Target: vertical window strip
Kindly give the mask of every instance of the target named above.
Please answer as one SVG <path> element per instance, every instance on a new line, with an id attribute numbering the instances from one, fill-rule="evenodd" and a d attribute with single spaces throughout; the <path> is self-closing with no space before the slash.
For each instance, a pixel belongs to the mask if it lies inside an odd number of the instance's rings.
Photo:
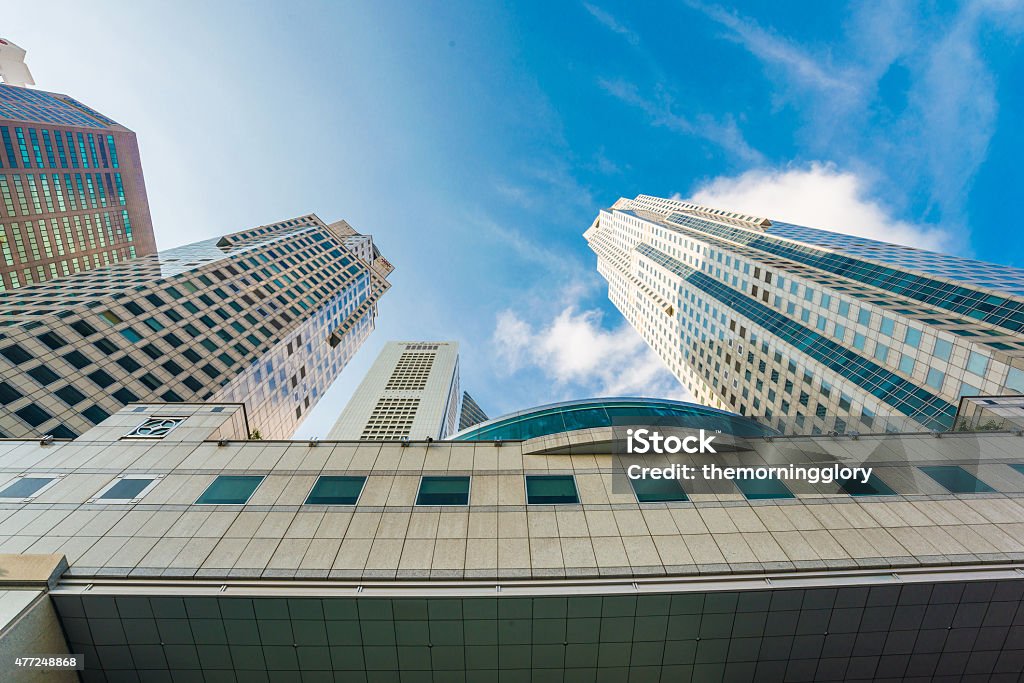
<path id="1" fill-rule="evenodd" d="M 41 132 L 46 152 L 48 163 L 50 168 L 56 168 L 56 163 L 53 146 L 50 134 L 48 130 L 42 128 Z"/>
<path id="2" fill-rule="evenodd" d="M 26 142 L 23 129 L 20 127 L 16 127 L 15 130 L 21 155 L 21 158 L 24 168 L 31 168 L 31 161 L 29 156 Z"/>
<path id="3" fill-rule="evenodd" d="M 72 168 L 79 168 L 79 162 L 76 154 L 73 135 L 70 131 L 66 132 L 67 145 L 72 164 Z"/>
<path id="4" fill-rule="evenodd" d="M 99 164 L 95 142 L 94 135 L 90 132 L 87 137 L 88 137 L 89 146 L 91 154 L 92 163 L 94 168 L 99 168 Z"/>
<path id="5" fill-rule="evenodd" d="M 52 233 L 57 249 L 58 256 L 65 256 L 65 248 L 61 232 L 56 218 L 50 218 L 51 226 L 50 232 Z"/>
<path id="6" fill-rule="evenodd" d="M 63 143 L 62 138 L 59 131 L 54 131 L 54 136 L 60 161 L 61 168 L 68 169 L 68 162 Z"/>
<path id="7" fill-rule="evenodd" d="M 29 210 L 23 184 L 20 175 L 14 175 L 13 178 L 15 190 L 18 198 L 22 216 L 29 216 Z"/>
<path id="8" fill-rule="evenodd" d="M 109 146 L 111 160 L 113 168 L 119 168 L 119 163 L 116 149 L 115 142 L 113 135 L 108 134 L 106 137 L 108 146 Z"/>
<path id="9" fill-rule="evenodd" d="M 126 205 L 126 198 L 121 175 L 118 171 L 114 175 L 119 203 L 122 207 Z"/>
<path id="10" fill-rule="evenodd" d="M 29 132 L 30 140 L 36 165 L 39 168 L 44 168 L 44 166 L 41 147 L 36 129 L 30 127 Z"/>
<path id="11" fill-rule="evenodd" d="M 0 175 L 0 193 L 2 193 L 4 203 L 7 214 L 10 217 L 14 217 L 17 215 L 15 209 L 8 182 L 5 175 Z"/>
<path id="12" fill-rule="evenodd" d="M 42 213 L 42 206 L 40 200 L 38 188 L 35 180 L 35 176 L 27 173 L 26 177 L 28 184 L 34 212 L 37 215 Z"/>
<path id="13" fill-rule="evenodd" d="M 78 134 L 77 132 L 78 149 L 82 167 L 86 169 L 90 168 L 83 135 L 80 131 Z"/>
<path id="14" fill-rule="evenodd" d="M 0 136 L 2 136 L 4 145 L 6 152 L 9 165 L 13 168 L 17 168 L 18 166 L 9 130 L 7 126 L 0 126 Z"/>
<path id="15" fill-rule="evenodd" d="M 0 225 L 0 249 L 1 247 L 4 260 L 7 266 L 11 267 L 15 265 L 13 255 L 11 251 L 9 241 L 7 236 L 6 229 L 3 225 Z"/>
<path id="16" fill-rule="evenodd" d="M 66 211 L 66 205 L 62 185 L 61 187 L 60 179 L 58 174 L 52 174 L 52 179 L 53 185 L 57 198 L 57 204 L 60 212 Z"/>

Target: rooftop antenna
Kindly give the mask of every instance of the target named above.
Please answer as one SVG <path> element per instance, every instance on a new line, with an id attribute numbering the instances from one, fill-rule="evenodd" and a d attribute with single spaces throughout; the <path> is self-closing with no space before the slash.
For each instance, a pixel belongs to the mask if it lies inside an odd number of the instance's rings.
<path id="1" fill-rule="evenodd" d="M 8 40 L 0 38 L 0 80 L 7 84 L 22 87 L 36 84 L 25 62 L 26 51 L 17 45 Z"/>

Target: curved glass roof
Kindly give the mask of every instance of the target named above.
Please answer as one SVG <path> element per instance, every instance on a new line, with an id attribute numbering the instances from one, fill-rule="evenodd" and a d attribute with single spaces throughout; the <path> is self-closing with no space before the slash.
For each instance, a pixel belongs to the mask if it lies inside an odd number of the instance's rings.
<path id="1" fill-rule="evenodd" d="M 726 434 L 747 437 L 770 435 L 777 432 L 746 417 L 698 404 L 662 399 L 628 397 L 584 399 L 541 406 L 512 413 L 465 429 L 452 436 L 451 440 L 462 441 L 524 440 L 542 436 L 584 429 L 649 422 L 655 425 L 659 419 L 673 419 L 672 425 L 722 431 Z"/>

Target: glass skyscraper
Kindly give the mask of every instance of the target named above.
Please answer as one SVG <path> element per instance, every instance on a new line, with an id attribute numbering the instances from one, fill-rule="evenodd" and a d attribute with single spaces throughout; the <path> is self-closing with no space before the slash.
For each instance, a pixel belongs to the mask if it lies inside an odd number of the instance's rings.
<path id="1" fill-rule="evenodd" d="M 632 200 L 623 198 L 601 213 L 584 235 L 598 258 L 598 271 L 609 283 L 609 298 L 700 402 L 762 418 L 786 430 L 817 432 L 922 427 L 945 430 L 953 426 L 961 396 L 1024 394 L 1024 270 L 654 197 L 642 195 Z"/>
<path id="2" fill-rule="evenodd" d="M 154 253 L 156 247 L 135 133 L 69 96 L 0 83 L 0 291 L 6 291 Z"/>
<path id="3" fill-rule="evenodd" d="M 313 214 L 204 241 L 52 281 L 23 287 L 0 296 L 0 435 L 75 437 L 129 403 L 143 401 L 187 402 L 212 401 L 245 403 L 252 428 L 264 438 L 286 438 L 291 434 L 373 329 L 378 298 L 386 291 L 392 266 L 382 257 L 369 236 L 359 234 L 343 221 L 328 226 Z"/>

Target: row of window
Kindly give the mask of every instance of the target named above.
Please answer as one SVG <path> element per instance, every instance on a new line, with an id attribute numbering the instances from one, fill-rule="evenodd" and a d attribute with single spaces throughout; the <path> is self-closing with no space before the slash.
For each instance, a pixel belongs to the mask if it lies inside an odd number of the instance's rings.
<path id="1" fill-rule="evenodd" d="M 415 502 L 416 506 L 465 506 L 469 504 L 471 476 L 422 476 Z M 264 480 L 265 475 L 219 475 L 195 501 L 195 505 L 245 505 Z M 525 475 L 526 502 L 531 505 L 580 504 L 574 475 Z M 365 484 L 367 476 L 324 476 L 317 478 L 305 501 L 306 505 L 356 505 Z M 920 466 L 919 469 L 952 494 L 995 493 L 993 488 L 960 466 Z M 115 479 L 88 502 L 135 503 L 154 487 L 161 477 L 127 475 Z M 688 495 L 676 479 L 630 479 L 638 503 L 681 502 L 689 500 Z M 778 479 L 738 479 L 733 482 L 748 500 L 795 498 L 794 494 Z M 62 476 L 46 477 L 25 476 L 16 480 L 0 492 L 0 499 L 32 500 L 58 481 Z M 847 480 L 837 482 L 842 491 L 852 496 L 891 496 L 897 493 L 877 476 L 866 482 Z M 1012 464 L 1012 468 L 1024 475 L 1024 464 Z"/>

